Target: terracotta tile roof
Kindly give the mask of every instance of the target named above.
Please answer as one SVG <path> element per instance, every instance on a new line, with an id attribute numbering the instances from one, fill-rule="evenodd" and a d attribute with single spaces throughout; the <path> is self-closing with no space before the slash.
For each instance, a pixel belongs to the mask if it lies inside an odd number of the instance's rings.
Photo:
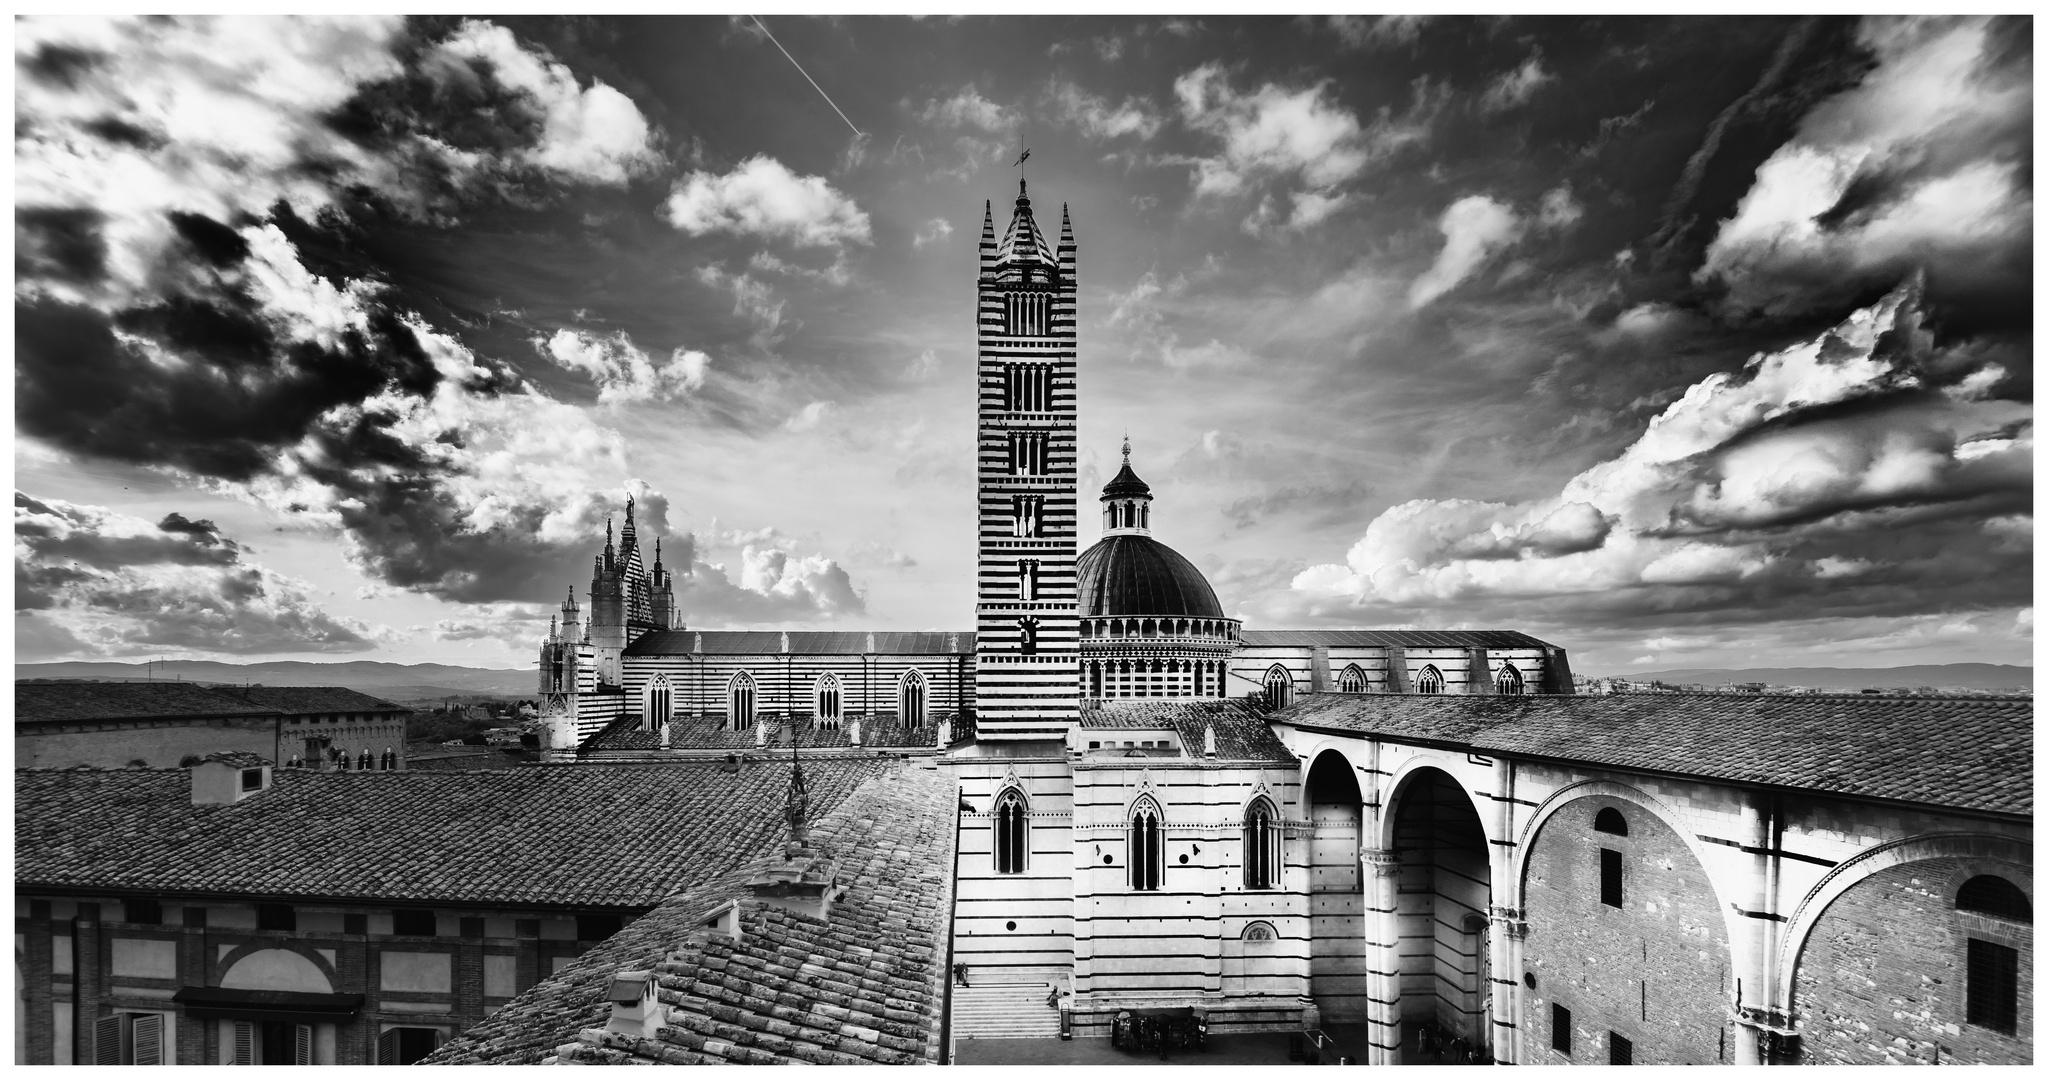
<path id="1" fill-rule="evenodd" d="M 275 712 L 272 708 L 225 695 L 205 686 L 178 682 L 106 683 L 74 682 L 47 683 L 15 683 L 16 721 L 67 721 L 186 716 L 195 717 L 268 716 Z"/>
<path id="2" fill-rule="evenodd" d="M 1251 760 L 1298 765 L 1298 760 L 1274 734 L 1260 711 L 1244 702 L 1228 700 L 1190 701 L 1156 701 L 1121 699 L 1085 702 L 1078 725 L 1084 729 L 1134 729 L 1170 727 L 1176 731 L 1189 757 L 1202 758 L 1206 729 L 1215 729 L 1219 760 Z"/>
<path id="3" fill-rule="evenodd" d="M 788 631 L 788 655 L 966 655 L 974 652 L 974 633 L 930 631 Z M 625 650 L 625 656 L 670 655 L 783 655 L 783 631 L 683 630 L 650 631 L 638 638 Z"/>
<path id="4" fill-rule="evenodd" d="M 15 683 L 16 721 L 79 721 L 157 717 L 236 717 L 348 712 L 411 712 L 403 706 L 341 687 L 208 687 L 190 683 L 158 682 L 97 683 L 83 682 Z"/>
<path id="5" fill-rule="evenodd" d="M 180 765 L 204 762 L 220 763 L 235 768 L 252 768 L 273 765 L 271 759 L 255 753 L 246 751 L 228 751 L 211 753 L 204 755 L 191 755 Z"/>
<path id="6" fill-rule="evenodd" d="M 2032 701 L 2013 698 L 1829 695 L 1640 694 L 1522 697 L 1315 694 L 1271 715 L 1274 722 L 1456 744 L 1470 749 L 2016 815 L 2032 814 Z"/>
<path id="7" fill-rule="evenodd" d="M 17 770 L 14 776 L 16 889 L 119 888 L 166 893 L 643 908 L 751 858 L 782 834 L 786 765 L 750 764 L 736 774 L 722 772 L 717 761 L 655 766 L 574 765 L 491 771 L 328 773 L 278 769 L 271 789 L 233 804 L 194 806 L 184 770 Z M 815 808 L 830 809 L 861 782 L 887 769 L 885 761 L 848 758 L 805 762 Z"/>
<path id="8" fill-rule="evenodd" d="M 1314 646 L 1383 647 L 1389 645 L 1420 648 L 1431 647 L 1540 648 L 1549 644 L 1519 631 L 1492 630 L 1261 629 L 1244 629 L 1239 637 L 1246 646 Z"/>
<path id="9" fill-rule="evenodd" d="M 690 717 L 671 721 L 670 748 L 751 750 L 757 744 L 754 730 L 728 731 L 722 717 Z M 905 729 L 894 722 L 894 713 L 862 721 L 862 747 L 898 749 L 935 747 L 938 722 L 952 715 L 935 713 L 925 727 Z M 638 717 L 629 717 L 606 726 L 579 746 L 579 751 L 659 750 L 661 733 L 632 730 L 638 726 Z M 840 729 L 810 730 L 806 721 L 799 745 L 803 747 L 851 747 L 850 733 L 843 724 Z M 780 746 L 782 720 L 770 720 L 769 747 Z"/>
<path id="10" fill-rule="evenodd" d="M 950 921 L 956 794 L 951 779 L 937 770 L 902 765 L 868 782 L 811 828 L 812 848 L 838 862 L 839 879 L 849 886 L 822 921 L 753 900 L 744 882 L 782 857 L 764 845 L 761 859 L 669 899 L 551 977 L 536 985 L 427 1058 L 429 1064 L 528 1064 L 551 1060 L 596 1063 L 738 1064 L 743 1063 L 935 1064 L 943 1009 L 945 943 Z M 611 1011 L 606 994 L 617 971 L 654 970 L 667 1021 L 652 1041 L 603 1032 Z M 703 925 L 737 898 L 743 935 L 738 942 Z"/>

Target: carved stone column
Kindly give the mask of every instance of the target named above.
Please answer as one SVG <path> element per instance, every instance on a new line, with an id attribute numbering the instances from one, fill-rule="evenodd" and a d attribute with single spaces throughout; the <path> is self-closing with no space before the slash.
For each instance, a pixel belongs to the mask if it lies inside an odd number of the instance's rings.
<path id="1" fill-rule="evenodd" d="M 1398 1065 L 1401 1042 L 1400 974 L 1398 911 L 1398 890 L 1401 862 L 1398 852 L 1387 849 L 1360 849 L 1362 887 L 1365 894 L 1364 930 L 1368 976 L 1368 1019 L 1369 1065 Z"/>
<path id="2" fill-rule="evenodd" d="M 1489 909 L 1493 1018 L 1493 1054 L 1496 1064 L 1509 1065 L 1523 1061 L 1522 1030 L 1522 973 L 1524 969 L 1524 947 L 1528 926 L 1521 909 L 1493 904 Z"/>

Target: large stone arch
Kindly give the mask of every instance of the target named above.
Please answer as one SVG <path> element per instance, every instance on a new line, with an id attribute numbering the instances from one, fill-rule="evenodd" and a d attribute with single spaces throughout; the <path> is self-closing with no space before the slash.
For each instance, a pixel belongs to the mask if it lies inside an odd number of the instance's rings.
<path id="1" fill-rule="evenodd" d="M 1795 999 L 1797 966 L 1809 936 L 1831 904 L 1856 885 L 1888 869 L 1910 863 L 1946 859 L 1993 864 L 2024 879 L 2031 897 L 2032 846 L 2023 840 L 1994 834 L 1962 832 L 1917 834 L 1875 845 L 1832 867 L 1799 902 L 1788 919 L 1778 957 L 1780 999 L 1791 1013 L 1799 1008 Z"/>
<path id="2" fill-rule="evenodd" d="M 1505 885 L 1508 903 L 1525 928 L 1514 963 L 1526 977 L 1519 998 L 1518 1064 L 1582 1064 L 1600 1061 L 1624 1038 L 1637 1064 L 1713 1064 L 1730 1062 L 1736 1051 L 1724 1028 L 1700 1025 L 1698 1017 L 1725 1017 L 1744 931 L 1709 867 L 1726 864 L 1709 853 L 1671 806 L 1640 788 L 1609 780 L 1585 780 L 1560 789 L 1541 802 L 1520 831 Z M 1572 1034 L 1560 1052 L 1555 1024 L 1568 1020 Z M 1610 808 L 1620 814 L 1612 829 L 1599 824 Z"/>
<path id="3" fill-rule="evenodd" d="M 1525 910 L 1527 862 L 1534 841 L 1544 824 L 1567 804 L 1581 798 L 1605 796 L 1632 803 L 1655 817 L 1681 839 L 1697 863 L 1704 867 L 1713 864 L 1708 849 L 1692 830 L 1686 827 L 1672 806 L 1656 796 L 1631 785 L 1609 780 L 1585 780 L 1558 789 L 1543 801 L 1524 824 L 1512 850 L 1509 880 L 1513 887 L 1512 907 Z M 1740 920 L 1733 903 L 1714 885 L 1714 901 L 1723 918 L 1724 928 L 1730 942 L 1742 940 Z"/>
<path id="4" fill-rule="evenodd" d="M 1378 835 L 1376 899 L 1371 908 L 1381 922 L 1368 936 L 1391 944 L 1378 963 L 1392 975 L 1383 994 L 1392 1004 L 1375 1025 L 1377 1038 L 1399 1040 L 1409 1024 L 1427 1024 L 1487 1051 L 1494 1045 L 1491 918 L 1498 856 L 1487 826 L 1488 813 L 1460 768 L 1466 760 L 1425 752 L 1404 760 L 1387 779 Z"/>
<path id="5" fill-rule="evenodd" d="M 1462 793 L 1479 819 L 1481 828 L 1489 842 L 1503 838 L 1494 835 L 1498 826 L 1489 826 L 1489 819 L 1496 816 L 1488 812 L 1463 774 L 1466 763 L 1462 755 L 1455 757 L 1425 750 L 1409 757 L 1385 777 L 1381 786 L 1379 831 L 1375 839 L 1382 850 L 1395 847 L 1394 824 L 1398 802 L 1405 788 L 1418 770 L 1431 769 L 1448 776 Z"/>
<path id="6" fill-rule="evenodd" d="M 1372 796 L 1371 778 L 1354 763 L 1364 748 L 1354 740 L 1323 739 L 1303 759 L 1301 798 L 1305 835 L 1310 933 L 1309 991 L 1325 1021 L 1354 1022 L 1365 1019 L 1370 1007 L 1369 977 L 1363 918 L 1365 899 L 1360 887 L 1359 849 L 1363 825 Z"/>

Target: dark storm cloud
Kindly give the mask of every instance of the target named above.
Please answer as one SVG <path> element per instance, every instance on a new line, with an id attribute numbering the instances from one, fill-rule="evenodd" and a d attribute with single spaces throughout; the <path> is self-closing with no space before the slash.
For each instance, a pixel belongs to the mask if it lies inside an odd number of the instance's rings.
<path id="1" fill-rule="evenodd" d="M 388 635 L 357 620 L 333 616 L 322 609 L 306 585 L 243 559 L 244 549 L 207 520 L 193 521 L 173 511 L 156 525 L 100 508 L 16 492 L 14 520 L 16 632 L 24 632 L 23 613 L 32 612 L 30 654 L 84 653 L 119 654 L 156 646 L 236 653 L 309 652 L 357 652 L 374 648 Z"/>
<path id="2" fill-rule="evenodd" d="M 407 297 L 379 283 L 375 267 L 307 266 L 287 233 L 344 251 L 361 219 L 448 222 L 451 213 L 494 200 L 536 205 L 564 185 L 620 185 L 660 162 L 648 125 L 629 99 L 525 46 L 502 28 L 472 21 L 410 29 L 393 19 L 226 23 L 204 20 L 32 26 L 22 67 L 16 363 L 17 430 L 66 453 L 160 468 L 239 486 L 276 509 L 343 530 L 356 564 L 389 583 L 461 600 L 535 596 L 609 500 L 574 489 L 569 475 L 541 483 L 487 475 L 523 446 L 556 443 L 555 468 L 622 468 L 619 440 L 572 410 L 534 394 L 510 367 L 483 359 L 422 324 Z M 244 120 L 169 143 L 132 135 L 160 127 L 160 100 L 228 112 Z M 523 424 L 553 422 L 549 437 L 521 436 Z M 206 556 L 234 562 L 231 544 Z"/>

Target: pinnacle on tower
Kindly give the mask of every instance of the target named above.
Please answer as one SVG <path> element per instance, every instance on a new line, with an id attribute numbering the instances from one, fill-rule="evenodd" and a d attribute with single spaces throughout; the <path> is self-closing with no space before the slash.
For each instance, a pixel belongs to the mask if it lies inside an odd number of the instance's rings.
<path id="1" fill-rule="evenodd" d="M 1122 458 L 1125 465 L 1129 464 L 1131 452 L 1131 447 L 1130 438 L 1127 431 L 1122 442 Z"/>

